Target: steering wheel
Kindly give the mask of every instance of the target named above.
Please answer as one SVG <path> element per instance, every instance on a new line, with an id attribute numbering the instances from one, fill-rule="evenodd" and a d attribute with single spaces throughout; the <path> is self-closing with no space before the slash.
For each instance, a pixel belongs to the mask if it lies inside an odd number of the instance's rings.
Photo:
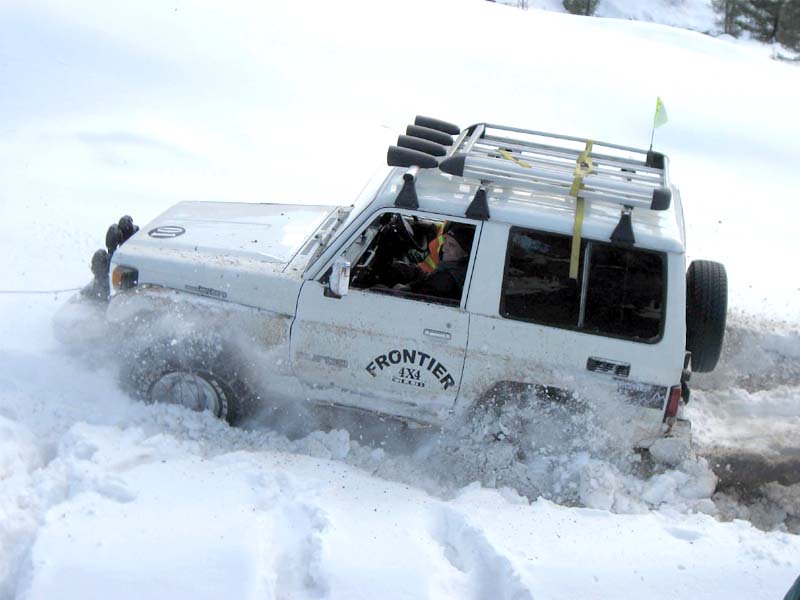
<path id="1" fill-rule="evenodd" d="M 424 239 L 420 242 L 415 236 L 415 234 L 410 224 L 399 214 L 393 214 L 391 224 L 393 231 L 395 231 L 404 243 L 408 245 L 411 249 L 415 249 L 419 251 L 423 251 L 427 250 L 427 240 Z"/>

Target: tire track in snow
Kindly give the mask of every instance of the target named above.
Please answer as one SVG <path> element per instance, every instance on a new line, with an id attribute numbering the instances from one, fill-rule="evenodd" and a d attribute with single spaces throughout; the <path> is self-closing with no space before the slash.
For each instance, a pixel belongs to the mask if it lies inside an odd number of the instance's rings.
<path id="1" fill-rule="evenodd" d="M 686 410 L 693 422 L 695 444 L 703 455 L 708 457 L 724 485 L 738 484 L 747 488 L 772 480 L 788 485 L 800 482 L 800 332 L 794 327 L 736 314 L 727 328 L 725 343 L 720 361 L 714 372 L 693 374 L 691 385 L 697 391 Z"/>
<path id="2" fill-rule="evenodd" d="M 442 507 L 435 516 L 430 535 L 441 547 L 444 556 L 449 563 L 467 579 L 471 593 L 469 597 L 478 600 L 488 599 L 505 600 L 532 600 L 533 596 L 529 589 L 523 584 L 519 575 L 507 557 L 492 545 L 481 530 L 470 524 L 462 514 L 450 508 Z"/>
<path id="3" fill-rule="evenodd" d="M 693 375 L 692 386 L 697 392 L 685 411 L 693 422 L 694 442 L 698 453 L 705 458 L 720 480 L 713 500 L 724 518 L 745 518 L 762 529 L 784 528 L 800 534 L 800 332 L 795 326 L 734 313 L 729 322 L 720 363 L 713 373 Z"/>
<path id="4" fill-rule="evenodd" d="M 42 512 L 39 499 L 31 492 L 34 474 L 44 463 L 42 454 L 30 432 L 0 415 L 0 599 L 5 600 L 15 596 L 15 588 L 19 573 L 25 565 L 30 546 L 41 522 Z"/>
<path id="5" fill-rule="evenodd" d="M 96 494 L 112 502 L 125 503 L 133 501 L 136 497 L 117 475 L 153 459 L 149 454 L 130 456 L 123 452 L 117 455 L 113 438 L 119 433 L 82 424 L 73 425 L 60 440 L 53 455 L 49 456 L 37 443 L 31 432 L 21 425 L 0 416 L 0 430 L 3 440 L 14 443 L 16 452 L 12 457 L 0 447 L 0 518 L 0 599 L 19 597 L 30 583 L 32 570 L 30 553 L 50 510 L 83 494 Z M 136 437 L 141 434 L 129 431 L 122 437 Z M 124 445 L 128 440 L 116 440 Z"/>
<path id="6" fill-rule="evenodd" d="M 327 514 L 319 507 L 299 498 L 287 474 L 272 476 L 259 475 L 253 477 L 253 484 L 258 489 L 255 509 L 261 513 L 257 518 L 263 529 L 260 545 L 262 572 L 261 579 L 264 596 L 274 598 L 313 599 L 326 597 L 329 589 L 329 584 L 323 572 L 323 534 L 328 524 Z"/>

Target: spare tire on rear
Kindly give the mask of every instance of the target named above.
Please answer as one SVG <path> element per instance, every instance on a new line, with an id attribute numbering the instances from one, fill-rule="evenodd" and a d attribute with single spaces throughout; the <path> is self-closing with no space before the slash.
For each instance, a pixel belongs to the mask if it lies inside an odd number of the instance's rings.
<path id="1" fill-rule="evenodd" d="M 721 352 L 726 324 L 727 302 L 727 277 L 724 265 L 713 261 L 698 260 L 692 262 L 687 273 L 686 324 L 687 328 L 686 341 L 687 350 L 691 352 L 691 369 L 696 372 L 710 372 L 716 367 Z"/>

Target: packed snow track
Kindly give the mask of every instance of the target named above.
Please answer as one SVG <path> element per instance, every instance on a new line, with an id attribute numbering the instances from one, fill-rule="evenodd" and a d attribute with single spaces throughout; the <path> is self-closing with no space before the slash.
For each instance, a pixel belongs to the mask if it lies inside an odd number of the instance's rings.
<path id="1" fill-rule="evenodd" d="M 247 428 L 232 428 L 208 415 L 173 406 L 147 406 L 130 400 L 118 390 L 112 368 L 90 368 L 62 350 L 4 353 L 0 403 L 0 489 L 4 513 L 0 528 L 0 598 L 79 597 L 89 592 L 119 596 L 132 572 L 141 575 L 130 597 L 158 596 L 168 587 L 176 596 L 194 572 L 203 572 L 204 590 L 191 596 L 337 598 L 385 596 L 387 579 L 399 563 L 416 576 L 391 581 L 397 596 L 533 598 L 533 590 L 562 589 L 554 557 L 585 564 L 581 530 L 590 522 L 619 536 L 621 527 L 635 538 L 619 547 L 632 550 L 646 540 L 682 572 L 721 563 L 783 572 L 798 568 L 799 538 L 780 531 L 798 531 L 798 486 L 793 468 L 800 415 L 791 412 L 791 379 L 770 390 L 737 387 L 741 381 L 773 380 L 767 371 L 775 365 L 791 368 L 797 337 L 792 333 L 758 341 L 766 349 L 761 371 L 737 371 L 727 378 L 732 388 L 708 380 L 693 402 L 700 453 L 673 468 L 643 466 L 639 455 L 613 447 L 614 439 L 584 418 L 569 419 L 566 436 L 520 453 L 519 445 L 481 440 L 460 432 L 444 435 L 405 429 L 397 424 L 318 411 L 288 411 L 251 422 Z M 602 562 L 576 575 L 575 593 L 590 583 L 610 592 L 625 576 L 618 565 Z M 743 477 L 736 466 L 755 455 L 774 469 L 786 463 L 787 480 Z M 635 564 L 643 594 L 657 584 L 659 566 Z M 752 439 L 735 435 L 753 428 L 742 419 L 759 422 L 759 434 Z M 738 355 L 734 346 L 726 351 L 724 369 L 733 368 Z M 709 403 L 724 401 L 729 409 L 724 417 Z M 762 534 L 745 521 L 717 522 L 742 518 L 774 533 Z M 721 491 L 717 491 L 714 471 L 721 474 Z M 742 336 L 766 336 L 750 328 Z M 133 571 L 116 569 L 117 564 L 134 565 Z"/>

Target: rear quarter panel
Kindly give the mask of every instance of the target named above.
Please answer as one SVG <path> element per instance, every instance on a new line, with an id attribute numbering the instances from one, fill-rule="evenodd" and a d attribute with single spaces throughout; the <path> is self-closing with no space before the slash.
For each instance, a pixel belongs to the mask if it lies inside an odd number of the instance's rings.
<path id="1" fill-rule="evenodd" d="M 605 392 L 614 395 L 617 384 L 613 376 L 586 371 L 588 357 L 598 357 L 631 364 L 628 380 L 662 386 L 676 385 L 680 380 L 685 344 L 685 283 L 683 254 L 667 254 L 667 299 L 664 335 L 659 342 L 652 344 L 632 342 L 500 317 L 500 299 L 509 229 L 508 225 L 490 222 L 484 225 L 467 304 L 471 317 L 465 369 L 457 407 L 461 412 L 483 397 L 496 383 L 509 381 L 551 386 L 579 391 L 584 395 Z M 656 427 L 660 426 L 662 411 L 650 417 Z"/>

